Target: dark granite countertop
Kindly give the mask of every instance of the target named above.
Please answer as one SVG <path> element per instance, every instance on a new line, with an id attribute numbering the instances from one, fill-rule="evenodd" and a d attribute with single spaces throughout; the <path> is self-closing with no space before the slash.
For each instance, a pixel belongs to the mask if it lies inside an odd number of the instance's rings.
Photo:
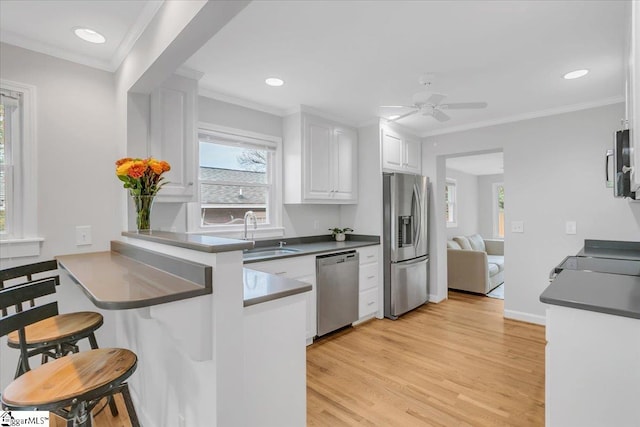
<path id="1" fill-rule="evenodd" d="M 574 257 L 567 257 L 560 266 L 555 270 L 560 272 L 540 296 L 540 301 L 544 303 L 640 319 L 640 275 L 636 274 L 638 268 L 637 263 L 640 259 L 640 242 L 629 242 L 594 240 L 585 240 L 585 247 Z"/>
<path id="2" fill-rule="evenodd" d="M 545 290 L 540 297 L 540 302 L 556 305 L 640 319 L 640 277 L 615 274 L 570 270 L 563 270 L 557 277 Z"/>
<path id="3" fill-rule="evenodd" d="M 358 235 L 348 235 L 346 240 L 342 242 L 337 242 L 326 235 L 324 236 L 316 236 L 284 239 L 280 239 L 261 241 L 257 241 L 254 249 L 244 250 L 244 264 L 267 261 L 286 258 L 311 255 L 349 250 L 361 247 L 379 245 L 381 240 L 378 236 Z M 293 251 L 287 253 L 269 254 L 267 251 L 262 253 L 259 251 L 278 250 L 280 241 L 287 243 L 281 247 L 285 251 Z"/>
<path id="4" fill-rule="evenodd" d="M 244 305 L 245 307 L 294 295 L 312 290 L 312 285 L 307 283 L 275 275 L 244 268 L 243 270 L 244 292 Z"/>
<path id="5" fill-rule="evenodd" d="M 160 243 L 173 246 L 181 247 L 198 251 L 210 253 L 226 252 L 238 250 L 250 249 L 254 247 L 254 242 L 250 241 L 224 238 L 201 234 L 193 234 L 158 231 L 153 230 L 147 232 L 125 231 L 121 233 L 123 236 Z"/>

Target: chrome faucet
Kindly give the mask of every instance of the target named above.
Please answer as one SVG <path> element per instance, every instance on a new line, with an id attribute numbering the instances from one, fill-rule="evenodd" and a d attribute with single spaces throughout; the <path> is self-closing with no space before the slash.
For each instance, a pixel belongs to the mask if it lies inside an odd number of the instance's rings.
<path id="1" fill-rule="evenodd" d="M 280 241 L 279 244 L 279 248 L 282 248 L 288 243 L 284 241 Z"/>
<path id="2" fill-rule="evenodd" d="M 254 212 L 252 211 L 247 211 L 244 216 L 244 240 L 248 240 L 247 231 L 248 221 L 251 220 L 253 221 L 254 229 L 251 240 L 254 240 L 254 235 L 257 228 L 257 219 Z"/>

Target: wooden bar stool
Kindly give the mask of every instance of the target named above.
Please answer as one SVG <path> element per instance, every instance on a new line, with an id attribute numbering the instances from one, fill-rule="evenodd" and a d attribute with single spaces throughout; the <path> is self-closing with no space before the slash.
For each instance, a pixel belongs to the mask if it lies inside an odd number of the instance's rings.
<path id="1" fill-rule="evenodd" d="M 66 419 L 68 427 L 88 427 L 92 426 L 91 411 L 101 399 L 119 392 L 123 397 L 132 426 L 140 426 L 129 392 L 128 386 L 124 381 L 136 371 L 137 357 L 130 350 L 115 348 L 89 350 L 62 357 L 22 374 L 6 387 L 1 398 L 3 408 L 10 410 L 45 410 L 53 412 Z M 24 338 L 26 327 L 35 323 L 58 315 L 57 302 L 37 306 L 25 307 L 24 302 L 55 293 L 56 280 L 52 277 L 0 290 L 0 308 L 2 312 L 0 319 L 0 337 L 17 330 L 20 340 L 20 350 L 24 359 L 28 359 L 28 349 Z M 8 312 L 10 307 L 14 308 L 13 313 Z"/>
<path id="2" fill-rule="evenodd" d="M 41 354 L 43 364 L 50 358 L 58 358 L 70 353 L 76 353 L 80 350 L 77 345 L 78 341 L 87 338 L 92 349 L 97 349 L 98 345 L 94 333 L 103 323 L 103 316 L 96 312 L 88 312 L 84 311 L 57 315 L 28 326 L 25 330 L 25 342 L 28 349 L 27 357 L 21 354 L 14 378 L 16 378 L 29 370 L 29 358 Z M 41 262 L 7 269 L 0 270 L 0 289 L 6 288 L 10 280 L 26 278 L 26 283 L 33 282 L 33 275 L 57 270 L 58 266 L 55 260 Z M 17 332 L 8 334 L 8 346 L 16 349 L 20 349 L 20 339 Z M 59 275 L 51 276 L 59 286 Z M 35 302 L 31 301 L 32 308 Z M 2 314 L 6 314 L 4 308 Z"/>

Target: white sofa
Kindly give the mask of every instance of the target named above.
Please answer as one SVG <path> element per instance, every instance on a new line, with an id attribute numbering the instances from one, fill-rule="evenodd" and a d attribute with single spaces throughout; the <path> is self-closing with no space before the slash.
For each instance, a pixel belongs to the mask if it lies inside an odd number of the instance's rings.
<path id="1" fill-rule="evenodd" d="M 484 239 L 478 234 L 468 236 L 457 236 L 447 242 L 448 286 L 451 289 L 461 290 L 476 293 L 486 294 L 504 282 L 504 241 Z"/>

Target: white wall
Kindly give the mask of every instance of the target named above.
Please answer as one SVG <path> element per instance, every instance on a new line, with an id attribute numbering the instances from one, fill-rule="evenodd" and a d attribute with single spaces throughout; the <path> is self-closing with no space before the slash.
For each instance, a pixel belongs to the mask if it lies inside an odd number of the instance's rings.
<path id="1" fill-rule="evenodd" d="M 57 255 L 108 250 L 110 240 L 119 237 L 121 219 L 119 214 L 122 192 L 120 181 L 115 176 L 115 162 L 119 155 L 115 129 L 111 119 L 115 113 L 115 96 L 113 74 L 6 44 L 0 44 L 0 75 L 5 79 L 36 86 L 37 170 L 27 170 L 26 173 L 36 173 L 38 178 L 38 235 L 44 238 L 40 257 L 1 259 L 2 268 L 50 259 Z M 96 309 L 72 282 L 62 273 L 62 283 L 56 294 L 62 312 Z M 8 349 L 3 340 L 0 344 L 0 388 L 4 388 L 13 377 L 17 359 L 17 350 Z M 115 332 L 108 312 L 103 312 L 105 323 L 96 334 L 100 345 L 113 345 Z M 91 225 L 93 245 L 75 246 L 75 227 L 79 225 Z"/>
<path id="2" fill-rule="evenodd" d="M 478 176 L 447 168 L 446 173 L 446 178 L 454 179 L 456 183 L 457 223 L 457 226 L 447 227 L 447 237 L 450 239 L 455 236 L 476 234 L 478 231 L 478 210 L 479 206 L 478 193 Z"/>
<path id="3" fill-rule="evenodd" d="M 494 175 L 488 175 L 478 176 L 478 231 L 485 239 L 491 239 L 495 237 L 493 234 L 494 206 L 493 183 L 504 183 L 504 174 L 496 174 Z M 507 205 L 505 199 L 505 209 Z"/>
<path id="4" fill-rule="evenodd" d="M 447 155 L 503 149 L 505 157 L 505 197 L 507 201 L 505 246 L 506 268 L 505 316 L 539 322 L 544 322 L 544 304 L 539 302 L 539 295 L 547 287 L 549 270 L 566 256 L 575 253 L 582 247 L 584 239 L 640 240 L 640 204 L 613 198 L 603 181 L 603 157 L 605 150 L 611 146 L 612 132 L 617 129 L 624 112 L 623 103 L 586 110 L 426 138 L 423 147 L 423 170 L 438 170 L 433 200 L 436 216 L 430 250 L 437 255 L 432 272 L 432 283 L 437 283 L 439 297 L 446 297 L 446 228 L 444 222 L 443 202 L 444 160 Z M 577 220 L 577 235 L 565 235 L 564 230 L 566 220 Z M 515 220 L 524 221 L 524 233 L 510 233 L 509 224 Z"/>

